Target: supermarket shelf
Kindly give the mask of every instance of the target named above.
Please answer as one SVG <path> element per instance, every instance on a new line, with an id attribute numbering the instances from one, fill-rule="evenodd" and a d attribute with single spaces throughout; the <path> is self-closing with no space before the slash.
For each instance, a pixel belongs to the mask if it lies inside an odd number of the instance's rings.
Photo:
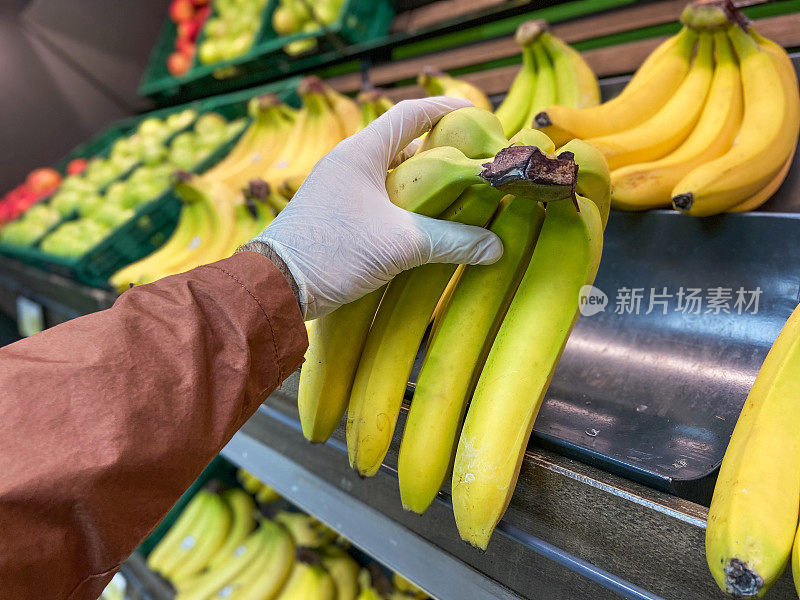
<path id="1" fill-rule="evenodd" d="M 16 298 L 21 296 L 37 302 L 43 307 L 45 326 L 49 327 L 82 315 L 110 308 L 117 296 L 113 292 L 83 285 L 73 280 L 30 266 L 3 255 L 0 259 L 0 312 L 16 320 Z"/>
<path id="2" fill-rule="evenodd" d="M 256 474 L 292 502 L 327 523 L 369 553 L 417 583 L 441 600 L 486 597 L 474 594 L 495 593 L 489 597 L 561 600 L 629 598 L 639 600 L 710 600 L 723 598 L 707 571 L 704 552 L 706 508 L 651 489 L 533 446 L 529 448 L 513 500 L 486 553 L 480 552 L 459 541 L 448 494 L 442 492 L 423 517 L 403 511 L 397 487 L 396 465 L 399 435 L 394 440 L 382 470 L 374 477 L 364 481 L 348 467 L 342 427 L 327 444 L 311 445 L 302 438 L 297 414 L 296 399 L 298 377 L 296 373 L 276 391 L 222 452 L 224 457 Z M 796 597 L 790 574 L 775 584 L 769 595 L 777 600 Z M 481 576 L 468 595 L 463 592 L 462 581 L 474 582 L 476 572 Z"/>

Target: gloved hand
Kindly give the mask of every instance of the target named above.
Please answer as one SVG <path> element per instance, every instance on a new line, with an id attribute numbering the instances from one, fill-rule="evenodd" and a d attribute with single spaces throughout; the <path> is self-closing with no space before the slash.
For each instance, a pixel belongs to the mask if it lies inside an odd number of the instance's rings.
<path id="1" fill-rule="evenodd" d="M 404 210 L 391 203 L 385 188 L 386 172 L 393 158 L 413 140 L 433 125 L 447 112 L 470 105 L 467 101 L 443 97 L 400 102 L 360 132 L 344 140 L 318 162 L 289 204 L 255 240 L 267 245 L 284 261 L 298 287 L 301 309 L 305 320 L 315 319 L 380 287 L 402 271 L 427 263 L 491 264 L 502 256 L 502 244 L 497 236 L 485 229 L 421 216 Z"/>

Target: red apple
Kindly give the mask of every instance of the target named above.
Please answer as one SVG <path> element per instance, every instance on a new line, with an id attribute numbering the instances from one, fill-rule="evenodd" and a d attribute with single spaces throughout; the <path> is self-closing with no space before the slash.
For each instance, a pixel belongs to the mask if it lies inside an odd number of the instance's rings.
<path id="1" fill-rule="evenodd" d="M 26 183 L 35 195 L 39 195 L 53 190 L 59 186 L 61 181 L 61 175 L 55 170 L 51 168 L 41 168 L 30 172 L 26 178 Z"/>
<path id="2" fill-rule="evenodd" d="M 181 22 L 177 25 L 177 40 L 184 39 L 192 42 L 196 39 L 201 27 L 201 23 L 198 22 L 194 19 Z"/>
<path id="3" fill-rule="evenodd" d="M 197 9 L 196 14 L 195 12 L 194 20 L 198 22 L 202 28 L 202 25 L 209 16 L 211 11 L 211 6 L 204 6 Z"/>
<path id="4" fill-rule="evenodd" d="M 69 175 L 77 175 L 83 173 L 88 165 L 88 160 L 83 158 L 76 158 L 69 162 L 66 168 L 66 173 Z"/>
<path id="5" fill-rule="evenodd" d="M 194 15 L 195 12 L 192 0 L 172 0 L 169 7 L 169 16 L 174 22 L 179 23 L 191 19 Z"/>
<path id="6" fill-rule="evenodd" d="M 190 60 L 194 55 L 196 50 L 196 46 L 194 42 L 186 38 L 177 38 L 175 45 L 176 51 L 187 56 Z"/>
<path id="7" fill-rule="evenodd" d="M 167 61 L 167 68 L 170 74 L 175 77 L 178 77 L 186 73 L 189 69 L 191 65 L 191 58 L 180 52 L 174 52 L 169 57 Z"/>

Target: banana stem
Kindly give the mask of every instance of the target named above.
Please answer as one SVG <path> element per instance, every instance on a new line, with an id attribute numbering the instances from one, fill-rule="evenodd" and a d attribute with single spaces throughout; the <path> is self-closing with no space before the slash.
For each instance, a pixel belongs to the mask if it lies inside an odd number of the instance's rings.
<path id="1" fill-rule="evenodd" d="M 488 183 L 502 192 L 543 202 L 575 198 L 578 168 L 572 153 L 566 151 L 557 157 L 549 156 L 534 146 L 510 146 L 498 152 L 493 161 L 485 164 L 481 175 Z"/>

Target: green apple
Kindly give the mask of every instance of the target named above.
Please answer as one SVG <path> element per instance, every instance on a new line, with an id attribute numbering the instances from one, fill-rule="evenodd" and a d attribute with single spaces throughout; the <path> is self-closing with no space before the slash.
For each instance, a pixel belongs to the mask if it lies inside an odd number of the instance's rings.
<path id="1" fill-rule="evenodd" d="M 63 191 L 59 191 L 50 201 L 51 206 L 58 211 L 60 215 L 65 216 L 77 209 L 83 196 L 81 193 L 73 190 L 65 190 Z"/>
<path id="2" fill-rule="evenodd" d="M 197 111 L 193 109 L 184 109 L 182 111 L 168 115 L 165 122 L 168 129 L 172 132 L 178 131 L 190 125 L 195 119 L 197 115 Z"/>
<path id="3" fill-rule="evenodd" d="M 147 117 L 139 125 L 137 129 L 137 133 L 144 137 L 152 137 L 155 139 L 162 139 L 168 135 L 169 131 L 164 121 L 156 117 Z"/>
<path id="4" fill-rule="evenodd" d="M 200 136 L 216 131 L 223 131 L 227 125 L 227 120 L 219 114 L 214 112 L 208 112 L 199 117 L 194 126 L 194 131 Z"/>
<path id="5" fill-rule="evenodd" d="M 109 203 L 105 203 L 98 207 L 90 216 L 91 220 L 107 226 L 111 228 L 115 228 L 131 219 L 135 214 L 134 210 L 129 208 L 125 208 Z"/>

